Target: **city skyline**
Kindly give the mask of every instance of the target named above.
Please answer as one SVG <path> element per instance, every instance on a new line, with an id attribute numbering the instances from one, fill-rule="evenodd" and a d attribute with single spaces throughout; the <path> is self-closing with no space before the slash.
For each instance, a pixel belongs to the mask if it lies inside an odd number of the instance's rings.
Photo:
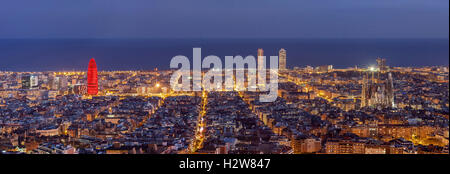
<path id="1" fill-rule="evenodd" d="M 191 91 L 177 91 L 171 88 L 169 84 L 173 70 L 135 71 L 116 71 L 96 73 L 96 62 L 92 57 L 85 71 L 80 72 L 0 73 L 0 125 L 1 153 L 14 154 L 170 154 L 444 154 L 448 152 L 448 67 L 432 67 L 410 68 L 389 66 L 389 59 L 377 58 L 378 64 L 370 67 L 358 68 L 335 69 L 332 65 L 287 69 L 278 72 L 277 96 L 275 101 L 265 102 L 258 100 L 263 91 L 241 91 L 242 85 L 246 86 L 251 79 L 230 89 Z M 265 56 L 262 48 L 256 50 L 258 56 Z"/>
<path id="2" fill-rule="evenodd" d="M 0 7 L 0 150 L 0 156 L 24 156 L 34 154 L 97 154 L 93 159 L 100 158 L 101 154 L 147 154 L 149 159 L 155 154 L 175 154 L 175 156 L 157 156 L 157 161 L 177 169 L 200 169 L 209 172 L 219 168 L 277 169 L 275 165 L 289 166 L 273 156 L 300 164 L 297 160 L 323 154 L 340 154 L 333 159 L 348 158 L 348 154 L 381 154 L 390 157 L 400 154 L 412 155 L 449 154 L 449 17 L 448 0 L 380 0 L 372 1 L 350 0 L 231 0 L 223 1 L 201 0 L 84 0 L 72 1 L 50 0 L 18 0 L 3 3 Z M 215 160 L 205 160 L 210 156 L 191 158 L 195 154 L 214 154 Z M 143 160 L 151 167 L 160 168 L 159 164 Z M 325 162 L 318 162 L 323 167 L 336 168 Z"/>

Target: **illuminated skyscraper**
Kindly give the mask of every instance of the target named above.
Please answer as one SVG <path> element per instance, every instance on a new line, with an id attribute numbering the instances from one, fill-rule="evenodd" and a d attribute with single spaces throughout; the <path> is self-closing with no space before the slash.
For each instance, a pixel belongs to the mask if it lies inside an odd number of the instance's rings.
<path id="1" fill-rule="evenodd" d="M 262 48 L 258 48 L 257 55 L 259 56 L 257 57 L 258 63 L 258 68 L 260 69 L 264 69 L 266 66 L 266 60 L 264 60 L 264 58 L 263 59 L 264 54 L 264 50 Z M 264 63 L 261 63 L 259 62 L 263 62 Z M 263 60 L 265 61 L 264 62 L 263 61 Z"/>
<path id="2" fill-rule="evenodd" d="M 22 89 L 30 89 L 31 87 L 31 76 L 29 75 L 22 75 L 21 80 Z"/>
<path id="3" fill-rule="evenodd" d="M 58 78 L 57 85 L 57 89 L 61 91 L 65 91 L 68 90 L 68 77 L 66 76 L 59 76 L 61 77 L 56 77 Z"/>
<path id="4" fill-rule="evenodd" d="M 89 63 L 88 71 L 87 76 L 87 93 L 90 95 L 97 95 L 98 93 L 98 77 L 97 66 L 94 58 L 92 58 Z"/>
<path id="5" fill-rule="evenodd" d="M 264 50 L 262 48 L 258 48 L 258 57 L 261 56 L 265 55 L 264 54 Z"/>
<path id="6" fill-rule="evenodd" d="M 279 69 L 282 70 L 286 70 L 286 51 L 283 47 L 281 50 L 280 48 L 279 55 Z"/>
<path id="7" fill-rule="evenodd" d="M 38 88 L 39 83 L 38 76 L 34 75 L 26 74 L 28 75 L 24 75 L 21 77 L 22 89 L 34 89 Z"/>
<path id="8" fill-rule="evenodd" d="M 264 57 L 264 52 L 262 48 L 258 48 L 257 55 L 257 67 L 258 71 L 257 76 L 257 80 L 258 86 L 267 83 L 265 82 L 266 78 L 266 69 L 265 71 L 266 65 L 266 61 Z"/>

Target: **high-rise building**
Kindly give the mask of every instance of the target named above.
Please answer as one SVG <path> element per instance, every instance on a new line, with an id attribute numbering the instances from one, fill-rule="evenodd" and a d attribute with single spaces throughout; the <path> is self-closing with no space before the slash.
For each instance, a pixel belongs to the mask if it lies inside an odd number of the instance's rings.
<path id="1" fill-rule="evenodd" d="M 260 69 L 265 69 L 266 67 L 267 58 L 266 60 L 264 57 L 264 50 L 262 48 L 258 48 L 257 55 L 258 56 L 257 59 L 257 68 Z M 259 63 L 262 62 L 264 63 Z"/>
<path id="2" fill-rule="evenodd" d="M 38 87 L 39 83 L 38 76 L 34 75 L 26 74 L 27 75 L 22 75 L 21 79 L 22 89 L 34 89 Z"/>
<path id="3" fill-rule="evenodd" d="M 282 70 L 286 70 L 286 50 L 283 48 L 281 48 L 279 52 L 279 69 Z"/>
<path id="4" fill-rule="evenodd" d="M 31 87 L 31 75 L 22 75 L 21 78 L 21 83 L 22 89 L 30 89 Z"/>
<path id="5" fill-rule="evenodd" d="M 38 76 L 34 75 L 31 75 L 30 84 L 32 89 L 38 88 L 39 86 L 39 80 Z"/>
<path id="6" fill-rule="evenodd" d="M 258 48 L 258 55 L 257 53 L 258 57 L 260 56 L 264 56 L 264 50 L 262 48 Z"/>
<path id="7" fill-rule="evenodd" d="M 58 78 L 58 83 L 57 87 L 58 87 L 57 89 L 61 91 L 66 91 L 68 88 L 68 80 L 67 76 L 61 76 L 59 77 Z"/>
<path id="8" fill-rule="evenodd" d="M 89 63 L 87 77 L 87 93 L 90 95 L 97 95 L 98 93 L 98 77 L 97 66 L 94 58 L 92 58 Z"/>

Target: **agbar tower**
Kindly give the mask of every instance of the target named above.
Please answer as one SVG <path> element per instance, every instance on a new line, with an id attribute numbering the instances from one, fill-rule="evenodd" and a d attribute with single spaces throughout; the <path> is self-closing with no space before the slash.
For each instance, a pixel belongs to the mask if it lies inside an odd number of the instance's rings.
<path id="1" fill-rule="evenodd" d="M 98 77 L 97 66 L 94 58 L 92 58 L 89 63 L 87 77 L 87 93 L 90 95 L 97 95 L 98 93 Z"/>

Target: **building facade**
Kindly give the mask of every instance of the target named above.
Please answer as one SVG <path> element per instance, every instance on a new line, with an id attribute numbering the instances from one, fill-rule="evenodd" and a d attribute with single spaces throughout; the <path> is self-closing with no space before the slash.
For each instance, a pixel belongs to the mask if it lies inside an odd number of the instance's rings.
<path id="1" fill-rule="evenodd" d="M 92 58 L 90 61 L 88 69 L 87 82 L 88 84 L 87 89 L 87 93 L 90 95 L 97 95 L 98 93 L 98 77 L 97 66 L 95 60 Z"/>
<path id="2" fill-rule="evenodd" d="M 288 69 L 286 67 L 286 51 L 283 47 L 281 50 L 280 48 L 279 55 L 279 68 L 280 70 L 284 70 Z"/>

